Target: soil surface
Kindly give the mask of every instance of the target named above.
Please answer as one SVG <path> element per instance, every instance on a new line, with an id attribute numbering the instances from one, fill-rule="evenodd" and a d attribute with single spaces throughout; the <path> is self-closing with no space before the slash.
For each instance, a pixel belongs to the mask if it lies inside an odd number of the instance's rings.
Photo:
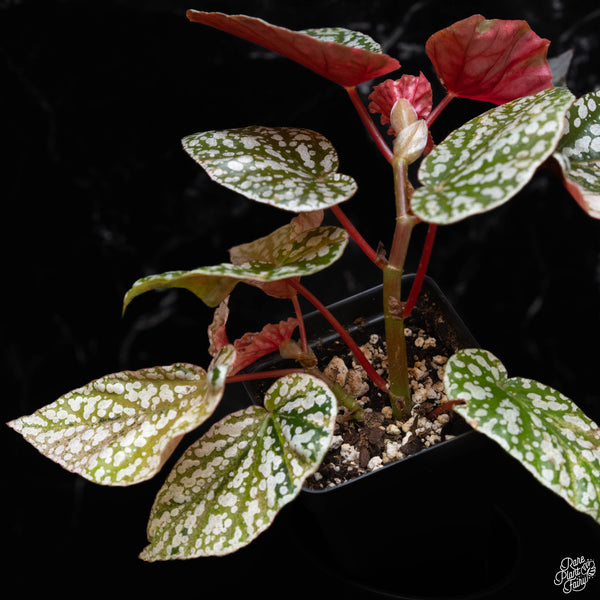
<path id="1" fill-rule="evenodd" d="M 461 418 L 453 413 L 444 393 L 443 380 L 444 365 L 455 350 L 426 332 L 424 320 L 416 316 L 408 321 L 405 331 L 409 361 L 409 373 L 414 405 L 410 418 L 405 421 L 397 421 L 393 416 L 387 395 L 370 382 L 362 368 L 342 342 L 335 342 L 327 348 L 315 348 L 323 373 L 344 387 L 347 392 L 356 398 L 363 409 L 363 421 L 353 419 L 344 406 L 340 408 L 331 446 L 318 472 L 307 480 L 306 487 L 313 489 L 332 487 L 452 437 L 452 423 Z M 384 379 L 387 375 L 387 360 L 385 342 L 381 334 L 370 334 L 368 341 L 360 347 Z"/>

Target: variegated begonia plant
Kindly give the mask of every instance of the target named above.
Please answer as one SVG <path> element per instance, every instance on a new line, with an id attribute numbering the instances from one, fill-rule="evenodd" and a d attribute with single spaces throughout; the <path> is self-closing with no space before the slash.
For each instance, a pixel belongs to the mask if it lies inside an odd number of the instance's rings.
<path id="1" fill-rule="evenodd" d="M 108 375 L 68 393 L 44 408 L 9 423 L 41 452 L 69 470 L 100 484 L 124 487 L 155 476 L 183 436 L 209 419 L 229 382 L 264 376 L 277 378 L 266 393 L 263 406 L 252 406 L 223 418 L 184 452 L 156 497 L 148 527 L 149 543 L 140 556 L 147 561 L 227 554 L 247 544 L 271 524 L 278 511 L 298 494 L 306 478 L 317 470 L 329 446 L 340 401 L 360 419 L 358 407 L 318 371 L 308 345 L 297 294 L 311 301 L 342 335 L 377 387 L 388 393 L 392 410 L 399 420 L 411 413 L 411 403 L 403 322 L 415 304 L 437 228 L 502 205 L 518 193 L 546 161 L 554 161 L 562 171 L 562 181 L 585 212 L 600 219 L 600 91 L 576 99 L 566 87 L 555 87 L 546 56 L 549 41 L 539 38 L 524 21 L 489 20 L 473 15 L 429 37 L 425 49 L 447 94 L 433 109 L 431 85 L 423 74 L 387 79 L 373 88 L 367 110 L 355 86 L 396 71 L 401 66 L 367 35 L 338 28 L 293 31 L 247 16 L 188 11 L 188 19 L 225 31 L 284 55 L 344 87 L 373 140 L 393 171 L 397 225 L 387 254 L 370 248 L 339 207 L 358 189 L 353 178 L 338 172 L 338 157 L 329 140 L 311 130 L 254 126 L 190 135 L 183 140 L 184 149 L 218 183 L 250 199 L 295 213 L 290 223 L 267 236 L 230 249 L 230 262 L 146 277 L 135 282 L 124 298 L 124 308 L 138 295 L 157 288 L 186 288 L 216 311 L 208 336 L 213 362 L 206 370 L 191 364 L 177 364 Z M 600 522 L 600 429 L 566 397 L 537 381 L 509 377 L 499 359 L 483 349 L 461 350 L 448 361 L 444 383 L 448 399 L 473 427 L 495 440 L 540 481 L 578 509 Z M 387 381 L 375 371 L 355 343 L 300 279 L 331 266 L 342 254 L 351 237 L 381 271 L 389 370 Z M 295 316 L 229 343 L 227 336 L 228 298 L 239 282 L 259 287 L 266 294 L 293 302 Z M 498 105 L 464 124 L 436 146 L 429 127 L 453 98 L 468 98 Z M 400 283 L 411 232 L 422 221 L 429 227 L 420 267 L 406 303 L 401 302 Z M 258 358 L 281 347 L 299 359 L 298 369 L 249 375 L 239 372 Z M 392 143 L 388 144 L 369 115 L 369 110 L 389 126 Z M 322 226 L 323 211 L 332 210 L 343 227 Z M 418 183 L 409 181 L 407 166 L 419 159 Z M 300 343 L 290 340 L 298 327 Z"/>

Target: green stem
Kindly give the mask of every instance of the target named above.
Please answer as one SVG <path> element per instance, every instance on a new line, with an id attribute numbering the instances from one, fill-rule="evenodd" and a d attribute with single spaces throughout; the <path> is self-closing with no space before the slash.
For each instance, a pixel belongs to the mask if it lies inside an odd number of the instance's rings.
<path id="1" fill-rule="evenodd" d="M 407 193 L 407 165 L 403 159 L 398 158 L 393 161 L 397 215 L 395 231 L 387 265 L 383 272 L 384 318 L 388 354 L 389 388 L 390 403 L 395 419 L 404 420 L 410 416 L 412 405 L 408 373 L 408 365 L 404 327 L 403 309 L 401 299 L 401 281 L 412 230 L 419 219 L 410 213 Z"/>

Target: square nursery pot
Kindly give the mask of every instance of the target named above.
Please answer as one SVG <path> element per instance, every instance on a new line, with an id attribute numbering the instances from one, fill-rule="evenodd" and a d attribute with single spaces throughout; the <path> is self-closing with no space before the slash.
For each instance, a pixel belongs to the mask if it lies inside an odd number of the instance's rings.
<path id="1" fill-rule="evenodd" d="M 446 440 L 336 486 L 317 490 L 305 485 L 298 499 L 289 507 L 286 520 L 290 537 L 315 561 L 315 567 L 357 589 L 358 597 L 421 598 L 504 598 L 516 591 L 557 593 L 553 578 L 563 555 L 600 550 L 600 530 L 590 518 L 577 512 L 532 479 L 523 467 L 492 442 L 469 426 L 455 413 L 444 431 Z M 407 328 L 415 321 L 452 352 L 478 344 L 432 279 L 426 278 L 418 303 L 406 323 Z M 382 289 L 380 285 L 328 307 L 360 345 L 374 333 L 383 334 Z M 319 312 L 304 317 L 314 353 L 335 343 L 339 338 Z M 252 365 L 252 372 L 293 365 L 278 356 L 271 355 Z M 253 401 L 260 404 L 270 381 L 263 380 L 244 383 Z M 547 518 L 549 513 L 563 525 L 549 530 Z M 403 277 L 403 289 L 410 288 L 414 275 Z M 539 572 L 530 572 L 534 563 Z"/>

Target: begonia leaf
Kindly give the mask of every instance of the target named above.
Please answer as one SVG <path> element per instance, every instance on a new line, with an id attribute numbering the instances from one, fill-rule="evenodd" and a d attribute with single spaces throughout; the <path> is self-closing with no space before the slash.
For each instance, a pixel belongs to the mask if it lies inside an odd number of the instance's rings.
<path id="1" fill-rule="evenodd" d="M 432 92 L 430 83 L 421 72 L 418 76 L 404 75 L 398 80 L 389 79 L 374 87 L 372 92 L 369 96 L 370 103 L 368 108 L 371 113 L 379 113 L 382 125 L 390 123 L 390 115 L 393 107 L 400 98 L 408 100 L 414 109 L 418 119 L 426 119 L 430 114 L 432 107 Z M 391 135 L 397 134 L 391 126 L 387 132 Z"/>
<path id="2" fill-rule="evenodd" d="M 228 375 L 234 375 L 260 358 L 279 349 L 282 342 L 290 340 L 292 335 L 298 324 L 297 318 L 289 318 L 280 322 L 265 325 L 260 332 L 249 332 L 232 342 L 236 353 L 236 357 Z M 226 300 L 215 310 L 213 321 L 209 327 L 209 339 L 210 343 L 209 352 L 213 355 L 228 343 L 225 330 L 229 312 Z"/>
<path id="3" fill-rule="evenodd" d="M 255 201 L 293 212 L 313 211 L 333 206 L 352 197 L 358 187 L 352 177 L 338 173 L 338 156 L 331 143 L 322 135 L 310 130 L 294 128 L 276 128 L 252 126 L 238 129 L 204 132 L 183 138 L 183 147 L 194 160 L 200 164 L 214 181 Z"/>
<path id="4" fill-rule="evenodd" d="M 289 224 L 283 226 L 266 236 L 251 242 L 236 246 L 229 250 L 230 260 L 234 265 L 241 265 L 255 261 L 281 266 L 287 263 L 290 259 L 289 254 L 295 252 L 302 251 L 302 245 L 306 243 L 316 244 L 318 238 L 307 238 L 311 241 L 306 242 L 305 232 L 316 228 L 321 224 L 323 217 L 323 210 L 301 213 L 292 219 Z M 278 298 L 293 298 L 297 292 L 286 280 L 262 281 L 255 280 L 250 283 L 263 290 L 266 294 Z M 320 248 L 320 252 L 326 253 L 325 248 Z M 340 229 L 339 235 L 343 235 Z"/>
<path id="5" fill-rule="evenodd" d="M 333 226 L 325 226 L 306 231 L 287 243 L 282 236 L 282 246 L 275 255 L 277 263 L 267 262 L 261 259 L 250 260 L 239 265 L 228 263 L 203 267 L 188 271 L 173 271 L 144 277 L 136 281 L 126 294 L 124 300 L 124 311 L 134 298 L 141 294 L 154 289 L 183 288 L 192 292 L 209 306 L 216 307 L 226 298 L 241 280 L 255 285 L 313 274 L 325 268 L 337 260 L 343 252 L 348 242 L 348 235 L 344 229 Z M 256 241 L 257 245 L 266 238 Z"/>
<path id="6" fill-rule="evenodd" d="M 460 21 L 432 35 L 426 43 L 426 50 L 438 76 L 448 93 L 454 96 L 500 104 L 552 87 L 552 75 L 546 58 L 549 41 L 536 35 L 525 21 L 496 19 L 488 20 L 478 14 Z"/>
<path id="7" fill-rule="evenodd" d="M 440 224 L 450 224 L 473 215 L 491 210 L 506 202 L 527 184 L 537 169 L 554 151 L 562 134 L 564 123 L 564 116 L 575 98 L 566 88 L 552 88 L 496 107 L 473 119 L 453 132 L 424 159 L 419 168 L 419 179 L 424 185 L 416 190 L 411 199 L 412 211 L 424 221 Z"/>
<path id="8" fill-rule="evenodd" d="M 567 114 L 566 124 L 566 130 L 554 155 L 563 172 L 565 185 L 571 194 L 582 208 L 592 217 L 600 219 L 600 92 L 596 91 L 587 94 L 575 102 Z"/>
<path id="9" fill-rule="evenodd" d="M 226 325 L 229 315 L 229 310 L 228 305 L 229 297 L 227 297 L 217 306 L 214 312 L 212 321 L 207 330 L 209 342 L 209 354 L 214 357 L 220 350 L 224 346 L 229 344 L 228 337 L 226 331 Z"/>
<path id="10" fill-rule="evenodd" d="M 196 428 L 211 416 L 222 397 L 226 378 L 235 357 L 233 346 L 226 346 L 219 352 L 208 371 L 190 364 L 178 364 L 116 373 L 105 376 L 68 393 L 32 414 L 8 423 L 40 452 L 66 469 L 98 484 L 114 486 L 126 486 L 147 480 L 157 473 L 176 447 L 184 434 Z"/>
<path id="11" fill-rule="evenodd" d="M 260 332 L 250 332 L 246 333 L 240 338 L 235 340 L 233 344 L 236 351 L 236 359 L 231 371 L 232 376 L 264 356 L 278 350 L 281 343 L 285 341 L 290 340 L 294 331 L 298 325 L 297 319 L 291 317 L 278 323 L 267 324 L 263 327 Z"/>
<path id="12" fill-rule="evenodd" d="M 472 427 L 489 437 L 520 462 L 541 483 L 560 496 L 576 509 L 589 515 L 600 522 L 600 427 L 590 419 L 567 397 L 550 387 L 536 381 L 519 377 L 508 378 L 504 365 L 490 352 L 480 349 L 469 349 L 460 351 L 451 357 L 445 367 L 444 385 L 449 400 L 464 400 L 465 404 L 455 406 L 454 410 L 463 416 Z"/>
<path id="13" fill-rule="evenodd" d="M 268 23 L 260 19 L 243 15 L 227 15 L 222 13 L 188 10 L 187 17 L 192 21 L 204 24 L 226 32 L 278 53 L 345 87 L 351 87 L 398 69 L 400 65 L 396 59 L 382 53 L 380 46 L 367 35 L 341 28 L 310 29 L 305 31 L 294 31 Z"/>
<path id="14" fill-rule="evenodd" d="M 151 511 L 148 529 L 149 544 L 140 555 L 143 560 L 149 561 L 190 558 L 231 553 L 248 544 L 271 525 L 278 512 L 298 495 L 306 478 L 316 471 L 329 447 L 337 413 L 337 403 L 334 395 L 321 379 L 307 374 L 299 373 L 278 379 L 265 394 L 265 407 L 253 406 L 225 417 L 189 448 L 176 464 L 157 496 Z"/>

